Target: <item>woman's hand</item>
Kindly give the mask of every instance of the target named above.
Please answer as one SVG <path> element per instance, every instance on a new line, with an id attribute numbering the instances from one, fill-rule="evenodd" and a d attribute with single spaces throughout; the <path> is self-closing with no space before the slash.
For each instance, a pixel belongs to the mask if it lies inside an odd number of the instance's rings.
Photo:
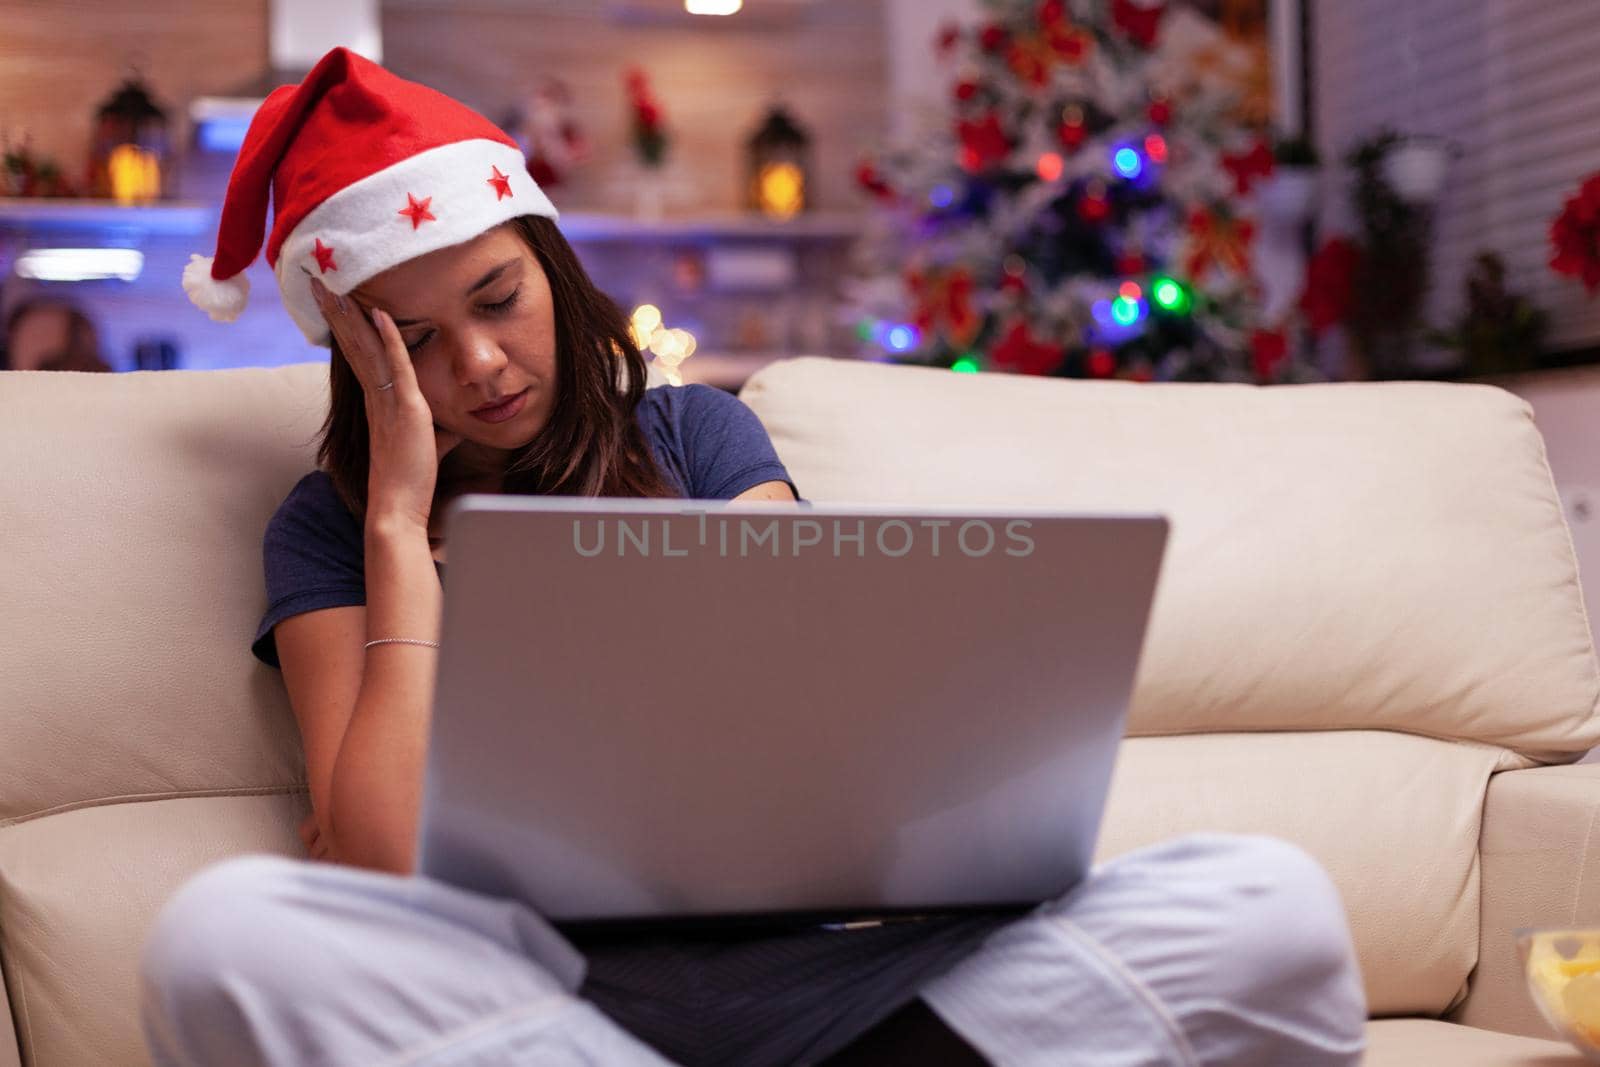
<path id="1" fill-rule="evenodd" d="M 367 514 L 414 523 L 425 531 L 431 512 L 440 461 L 462 440 L 461 436 L 437 427 L 416 380 L 409 353 L 390 315 L 378 308 L 371 309 L 371 319 L 351 296 L 335 297 L 317 278 L 311 278 L 311 288 L 336 341 L 363 388 L 370 439 Z"/>
<path id="2" fill-rule="evenodd" d="M 299 835 L 311 860 L 331 860 L 331 851 L 320 834 L 320 828 L 314 810 L 303 820 L 298 829 Z"/>

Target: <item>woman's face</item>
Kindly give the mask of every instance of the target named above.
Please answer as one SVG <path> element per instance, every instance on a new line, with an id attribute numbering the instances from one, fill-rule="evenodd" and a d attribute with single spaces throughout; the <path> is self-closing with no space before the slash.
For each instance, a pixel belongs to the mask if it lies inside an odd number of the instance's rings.
<path id="1" fill-rule="evenodd" d="M 508 222 L 468 242 L 429 253 L 385 271 L 358 287 L 353 294 L 364 306 L 382 308 L 392 316 L 409 351 L 417 382 L 437 424 L 465 439 L 457 449 L 490 465 L 532 441 L 548 422 L 556 401 L 556 336 L 552 298 L 548 281 L 535 255 Z M 510 403 L 483 411 L 485 405 L 503 401 Z"/>

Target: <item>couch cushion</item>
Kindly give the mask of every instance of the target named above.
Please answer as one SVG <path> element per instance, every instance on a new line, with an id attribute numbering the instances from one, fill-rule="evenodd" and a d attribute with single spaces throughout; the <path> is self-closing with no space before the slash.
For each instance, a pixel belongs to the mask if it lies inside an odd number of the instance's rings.
<path id="1" fill-rule="evenodd" d="M 5 427 L 0 512 L 5 518 L 5 555 L 0 574 L 0 826 L 5 820 L 97 800 L 290 785 L 303 779 L 299 740 L 278 673 L 254 660 L 248 645 L 265 604 L 260 542 L 267 520 L 294 482 L 313 466 L 315 436 L 326 408 L 326 366 L 303 364 L 266 370 L 108 374 L 0 372 L 0 426 Z"/>
<path id="2" fill-rule="evenodd" d="M 1444 738 L 1472 739 L 1555 758 L 1600 744 L 1600 682 L 1569 536 L 1528 404 L 1500 389 L 1466 384 L 1386 383 L 1271 387 L 1052 380 L 807 358 L 769 365 L 740 394 L 762 419 L 803 494 L 814 501 L 920 506 L 1047 507 L 1078 511 L 1166 513 L 1174 524 L 1129 724 L 1135 734 L 1322 728 L 1389 728 Z"/>
<path id="3" fill-rule="evenodd" d="M 208 863 L 245 850 L 304 855 L 294 828 L 308 809 L 304 793 L 211 797 L 96 805 L 0 827 L 0 959 L 17 1017 L 17 1027 L 30 1067 L 80 1067 L 89 1063 L 132 1067 L 148 1063 L 138 1026 L 136 971 L 141 945 L 160 905 L 190 875 Z"/>
<path id="4" fill-rule="evenodd" d="M 1417 1019 L 1386 1019 L 1369 1022 L 1367 1030 L 1368 1049 L 1364 1061 L 1365 1067 L 1420 1067 L 1424 1065 L 1447 1065 L 1451 1067 L 1579 1067 L 1584 1061 L 1570 1046 L 1562 1042 L 1511 1035 L 1433 1020 Z"/>
<path id="5" fill-rule="evenodd" d="M 1344 900 L 1363 974 L 1369 1009 L 1374 1014 L 1443 1014 L 1461 994 L 1477 957 L 1479 918 L 1478 838 L 1486 781 L 1494 770 L 1522 762 L 1510 753 L 1475 744 L 1446 742 L 1394 733 L 1353 731 L 1321 733 L 1229 734 L 1133 739 L 1122 745 L 1102 832 L 1098 856 L 1108 857 L 1181 833 L 1208 830 L 1269 834 L 1292 841 L 1316 857 L 1329 872 Z"/>

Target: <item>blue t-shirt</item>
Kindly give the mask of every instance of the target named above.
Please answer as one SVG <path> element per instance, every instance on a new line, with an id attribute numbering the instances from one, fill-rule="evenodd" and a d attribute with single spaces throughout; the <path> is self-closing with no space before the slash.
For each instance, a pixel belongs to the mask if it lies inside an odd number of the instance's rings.
<path id="1" fill-rule="evenodd" d="M 312 610 L 365 604 L 364 529 L 339 497 L 329 476 L 319 469 L 298 481 L 268 522 L 263 547 L 268 606 L 253 640 L 252 651 L 262 662 L 279 667 L 272 627 L 285 618 Z M 730 499 L 761 483 L 784 480 L 800 496 L 757 417 L 735 396 L 707 385 L 691 385 L 648 389 L 637 410 L 637 421 L 665 478 L 683 497 L 709 500 Z"/>

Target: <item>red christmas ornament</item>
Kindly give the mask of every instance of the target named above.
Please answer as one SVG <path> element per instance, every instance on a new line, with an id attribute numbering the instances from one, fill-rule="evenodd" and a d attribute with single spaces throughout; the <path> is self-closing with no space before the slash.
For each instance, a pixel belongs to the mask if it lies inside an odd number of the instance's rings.
<path id="1" fill-rule="evenodd" d="M 960 29 L 955 23 L 947 22 L 941 28 L 936 38 L 935 45 L 937 54 L 942 57 L 951 54 L 960 39 Z"/>
<path id="2" fill-rule="evenodd" d="M 1257 140 L 1249 151 L 1238 154 L 1223 154 L 1221 161 L 1223 166 L 1234 177 L 1237 195 L 1243 196 L 1249 193 L 1255 179 L 1269 177 L 1273 171 L 1274 163 L 1272 152 L 1264 140 Z"/>
<path id="3" fill-rule="evenodd" d="M 1125 252 L 1116 259 L 1114 266 L 1116 272 L 1126 276 L 1139 275 L 1144 273 L 1147 268 L 1147 262 L 1144 256 L 1138 252 Z"/>
<path id="4" fill-rule="evenodd" d="M 334 248 L 324 245 L 320 238 L 316 238 L 313 253 L 318 263 L 319 273 L 325 273 L 331 270 L 337 271 L 337 266 L 334 260 Z"/>
<path id="5" fill-rule="evenodd" d="M 1087 136 L 1087 128 L 1083 122 L 1064 121 L 1058 125 L 1057 132 L 1058 140 L 1070 151 L 1075 151 L 1082 146 Z"/>
<path id="6" fill-rule="evenodd" d="M 420 227 L 421 223 L 425 221 L 437 221 L 436 217 L 428 211 L 432 197 L 428 197 L 418 201 L 414 195 L 407 193 L 408 205 L 397 213 L 410 219 L 414 230 Z"/>
<path id="7" fill-rule="evenodd" d="M 1048 27 L 1062 22 L 1065 16 L 1065 6 L 1062 0 L 1044 0 L 1038 10 L 1038 20 L 1041 25 Z"/>
<path id="8" fill-rule="evenodd" d="M 1113 25 L 1126 37 L 1141 48 L 1150 49 L 1154 44 L 1159 32 L 1160 21 L 1164 12 L 1165 3 L 1143 4 L 1130 0 L 1114 0 L 1112 11 Z"/>
<path id="9" fill-rule="evenodd" d="M 986 52 L 993 53 L 999 51 L 1005 44 L 1009 35 L 1003 26 L 993 23 L 988 23 L 980 31 L 979 40 L 981 48 Z"/>
<path id="10" fill-rule="evenodd" d="M 495 189 L 497 201 L 514 195 L 510 187 L 509 176 L 501 173 L 496 166 L 492 166 L 492 176 L 485 181 Z"/>
<path id="11" fill-rule="evenodd" d="M 957 126 L 957 134 L 962 146 L 960 155 L 962 166 L 969 171 L 975 172 L 1004 161 L 1011 152 L 1012 146 L 1001 126 L 998 114 L 991 112 L 978 120 L 961 120 Z"/>
<path id="12" fill-rule="evenodd" d="M 1061 345 L 1040 340 L 1033 337 L 1026 320 L 1018 319 L 1007 331 L 1004 336 L 991 350 L 989 354 L 995 365 L 999 368 L 1025 374 L 1040 375 L 1051 373 L 1060 367 L 1065 357 L 1065 352 Z"/>
<path id="13" fill-rule="evenodd" d="M 964 79 L 955 85 L 954 92 L 955 98 L 960 101 L 967 101 L 976 96 L 979 89 L 978 84 L 968 79 Z"/>
<path id="14" fill-rule="evenodd" d="M 1273 379 L 1276 369 L 1288 357 L 1288 346 L 1286 334 L 1281 330 L 1258 330 L 1253 331 L 1251 338 L 1252 362 L 1258 382 L 1267 383 Z"/>
<path id="15" fill-rule="evenodd" d="M 1087 194 L 1080 199 L 1077 206 L 1077 211 L 1081 219 L 1092 224 L 1103 222 L 1110 215 L 1110 201 L 1101 194 Z"/>
<path id="16" fill-rule="evenodd" d="M 1109 349 L 1101 348 L 1096 348 L 1089 353 L 1086 362 L 1086 368 L 1090 376 L 1097 378 L 1109 378 L 1115 373 L 1117 364 L 1116 357 Z"/>
<path id="17" fill-rule="evenodd" d="M 1548 265 L 1556 273 L 1579 278 L 1590 294 L 1600 287 L 1600 173 L 1583 182 L 1576 194 L 1566 200 L 1561 211 L 1551 223 L 1549 234 L 1553 253 Z"/>
<path id="18" fill-rule="evenodd" d="M 1147 114 L 1151 122 L 1157 125 L 1164 126 L 1171 120 L 1172 110 L 1169 102 L 1164 98 L 1158 98 L 1149 105 Z"/>

